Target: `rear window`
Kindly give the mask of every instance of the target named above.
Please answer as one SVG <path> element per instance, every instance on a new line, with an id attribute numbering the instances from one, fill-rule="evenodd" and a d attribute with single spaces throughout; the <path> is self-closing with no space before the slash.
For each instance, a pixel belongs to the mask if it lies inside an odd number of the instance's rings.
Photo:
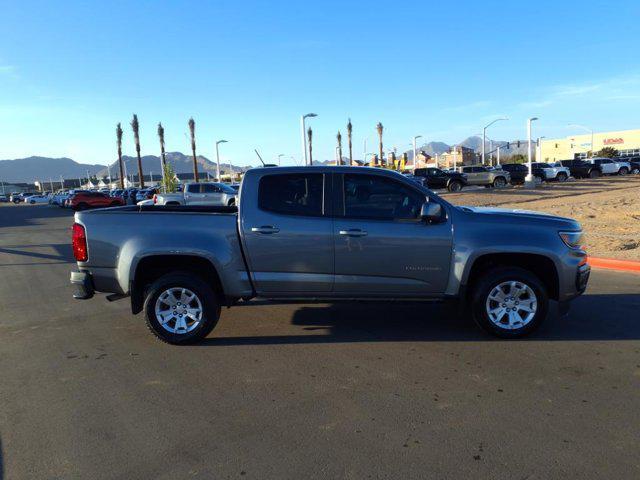
<path id="1" fill-rule="evenodd" d="M 324 175 L 316 173 L 268 175 L 260 179 L 258 197 L 259 209 L 288 215 L 311 216 L 319 216 L 323 214 L 323 195 Z"/>

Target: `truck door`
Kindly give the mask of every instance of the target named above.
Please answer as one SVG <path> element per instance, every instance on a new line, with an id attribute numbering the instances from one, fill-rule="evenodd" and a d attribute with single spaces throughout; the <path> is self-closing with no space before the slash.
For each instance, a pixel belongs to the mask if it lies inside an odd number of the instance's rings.
<path id="1" fill-rule="evenodd" d="M 436 224 L 425 224 L 419 217 L 421 207 L 427 198 L 425 193 L 403 182 L 382 175 L 353 173 L 336 176 L 335 189 L 342 192 L 342 197 L 333 195 L 337 203 L 334 208 L 335 274 L 334 292 L 364 296 L 419 296 L 427 294 L 440 294 L 444 292 L 448 281 L 452 251 L 452 239 L 451 224 L 449 220 Z"/>
<path id="2" fill-rule="evenodd" d="M 218 185 L 212 184 L 203 184 L 201 185 L 203 196 L 202 203 L 208 205 L 214 205 L 218 206 L 223 204 L 222 199 L 222 189 Z"/>
<path id="3" fill-rule="evenodd" d="M 186 205 L 203 205 L 204 195 L 201 191 L 202 184 L 198 183 L 187 184 L 184 194 L 184 200 Z"/>
<path id="4" fill-rule="evenodd" d="M 334 270 L 334 245 L 332 235 L 332 219 L 328 211 L 328 203 L 331 174 L 315 173 L 309 172 L 291 173 L 286 174 L 268 173 L 261 177 L 256 188 L 242 192 L 243 196 L 240 209 L 241 227 L 250 271 L 258 293 L 276 296 L 293 296 L 305 293 L 324 293 L 332 291 Z"/>

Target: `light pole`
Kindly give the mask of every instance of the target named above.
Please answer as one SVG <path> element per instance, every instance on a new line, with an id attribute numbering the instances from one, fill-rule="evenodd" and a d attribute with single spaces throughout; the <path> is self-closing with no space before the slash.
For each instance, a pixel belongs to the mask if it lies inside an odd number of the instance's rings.
<path id="1" fill-rule="evenodd" d="M 220 167 L 219 148 L 219 144 L 222 143 L 227 143 L 227 141 L 225 140 L 218 140 L 220 141 L 216 141 L 216 159 L 217 163 L 216 168 L 216 181 L 219 182 L 221 181 L 220 172 Z"/>
<path id="2" fill-rule="evenodd" d="M 527 155 L 528 161 L 528 173 L 525 179 L 525 188 L 535 188 L 535 180 L 532 174 L 532 156 L 531 133 L 531 126 L 532 122 L 539 119 L 536 117 L 532 117 L 527 120 L 528 153 Z"/>
<path id="3" fill-rule="evenodd" d="M 301 116 L 301 131 L 302 139 L 303 153 L 304 165 L 307 166 L 308 162 L 307 142 L 306 137 L 306 133 L 307 135 L 305 123 L 306 118 L 310 118 L 317 117 L 317 114 L 313 113 L 309 113 Z"/>
<path id="4" fill-rule="evenodd" d="M 500 145 L 498 145 L 497 148 L 497 155 L 496 166 L 500 166 L 500 150 L 502 146 Z"/>
<path id="5" fill-rule="evenodd" d="M 570 126 L 582 129 L 590 133 L 591 137 L 591 156 L 593 157 L 595 152 L 594 141 L 594 135 L 593 130 L 587 127 L 581 125 L 575 124 L 571 124 L 567 125 Z"/>
<path id="6" fill-rule="evenodd" d="M 484 166 L 485 162 L 485 152 L 486 132 L 487 128 L 499 121 L 508 120 L 508 118 L 506 117 L 502 117 L 494 120 L 488 124 L 484 127 L 483 128 L 482 149 L 482 163 Z"/>
<path id="7" fill-rule="evenodd" d="M 540 136 L 542 137 L 538 137 L 537 142 L 536 161 L 537 162 L 542 162 L 542 143 L 541 145 L 542 139 L 546 138 L 546 136 Z"/>
<path id="8" fill-rule="evenodd" d="M 413 144 L 413 173 L 415 176 L 415 172 L 417 165 L 417 152 L 416 141 L 418 138 L 422 138 L 422 136 L 421 135 L 417 135 L 413 137 L 412 146 Z"/>
<path id="9" fill-rule="evenodd" d="M 285 154 L 280 154 L 277 156 L 278 160 L 278 166 L 281 166 L 281 157 L 285 156 Z"/>

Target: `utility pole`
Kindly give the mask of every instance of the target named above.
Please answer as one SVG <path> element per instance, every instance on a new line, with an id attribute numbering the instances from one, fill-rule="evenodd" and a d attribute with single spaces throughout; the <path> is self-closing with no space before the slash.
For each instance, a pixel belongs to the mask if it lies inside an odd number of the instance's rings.
<path id="1" fill-rule="evenodd" d="M 532 156 L 531 133 L 531 126 L 532 122 L 539 119 L 536 117 L 532 117 L 527 120 L 528 153 L 527 154 L 528 160 L 528 173 L 525 179 L 525 188 L 535 188 L 535 180 L 532 174 Z"/>

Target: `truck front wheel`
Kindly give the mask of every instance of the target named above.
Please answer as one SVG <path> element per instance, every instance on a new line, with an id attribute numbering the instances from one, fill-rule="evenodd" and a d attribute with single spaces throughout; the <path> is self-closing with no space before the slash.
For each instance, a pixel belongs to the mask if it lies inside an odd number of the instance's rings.
<path id="1" fill-rule="evenodd" d="M 199 278 L 188 272 L 180 272 L 163 275 L 146 289 L 144 307 L 146 323 L 150 331 L 161 341 L 172 344 L 187 344 L 196 342 L 206 337 L 217 324 L 220 314 L 220 302 L 215 293 L 209 285 Z"/>
<path id="2" fill-rule="evenodd" d="M 456 192 L 461 191 L 463 187 L 461 182 L 456 180 L 454 180 L 449 183 L 448 187 L 447 187 L 450 192 Z"/>
<path id="3" fill-rule="evenodd" d="M 547 316 L 548 308 L 548 294 L 545 286 L 538 277 L 527 270 L 515 267 L 498 267 L 485 272 L 474 285 L 472 290 L 471 305 L 472 315 L 477 324 L 486 331 L 501 338 L 517 338 L 525 336 L 537 328 Z"/>

